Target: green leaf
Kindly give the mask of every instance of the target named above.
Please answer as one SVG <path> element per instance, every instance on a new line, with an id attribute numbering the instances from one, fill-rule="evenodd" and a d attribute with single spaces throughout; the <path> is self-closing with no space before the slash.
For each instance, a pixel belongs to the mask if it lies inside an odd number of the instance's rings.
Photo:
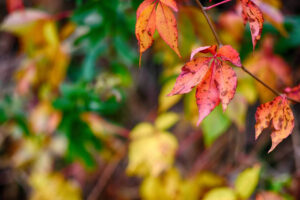
<path id="1" fill-rule="evenodd" d="M 213 111 L 202 121 L 201 126 L 204 136 L 204 142 L 206 147 L 207 147 L 211 146 L 216 139 L 220 136 L 230 127 L 231 123 L 230 119 L 224 114 L 221 107 L 219 106 Z"/>

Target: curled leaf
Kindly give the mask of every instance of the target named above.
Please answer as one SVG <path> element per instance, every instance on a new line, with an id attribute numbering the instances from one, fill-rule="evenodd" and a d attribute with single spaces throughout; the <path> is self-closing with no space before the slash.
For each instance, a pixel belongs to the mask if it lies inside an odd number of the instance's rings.
<path id="1" fill-rule="evenodd" d="M 262 30 L 263 26 L 264 20 L 263 14 L 257 5 L 251 0 L 241 0 L 242 4 L 242 15 L 244 20 L 244 24 L 246 24 L 248 21 L 250 27 L 252 38 L 253 48 L 254 50 L 257 42 L 261 37 Z"/>

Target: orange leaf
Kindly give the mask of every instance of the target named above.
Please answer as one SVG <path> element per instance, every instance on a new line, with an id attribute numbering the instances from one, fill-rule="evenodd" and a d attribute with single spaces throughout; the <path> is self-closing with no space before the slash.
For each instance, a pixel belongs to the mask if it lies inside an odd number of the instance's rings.
<path id="1" fill-rule="evenodd" d="M 280 142 L 291 134 L 294 127 L 294 117 L 291 109 L 289 106 L 286 96 L 284 95 L 285 96 L 280 96 L 276 97 L 273 101 L 263 104 L 257 108 L 257 110 L 255 116 L 256 120 L 255 129 L 255 135 L 256 139 L 257 139 L 264 129 L 271 125 L 273 129 L 271 136 L 272 142 L 272 146 L 269 152 L 273 151 L 274 149 Z"/>
<path id="2" fill-rule="evenodd" d="M 234 96 L 237 84 L 237 78 L 235 73 L 232 69 L 226 62 L 226 60 L 238 66 L 241 66 L 240 58 L 238 52 L 230 46 L 223 46 L 218 51 L 216 45 L 211 46 L 201 47 L 192 51 L 191 59 L 198 53 L 209 53 L 214 55 L 210 57 L 201 57 L 192 59 L 192 60 L 184 65 L 181 72 L 176 81 L 174 88 L 168 96 L 187 93 L 191 91 L 197 84 L 196 97 L 199 112 L 199 116 L 198 125 L 221 101 L 224 112 L 227 106 Z"/>
<path id="3" fill-rule="evenodd" d="M 141 58 L 141 54 L 145 51 L 152 45 L 153 39 L 153 35 L 155 31 L 155 4 L 151 4 L 143 10 L 140 14 L 139 18 L 137 19 L 136 26 L 136 31 L 135 29 L 136 36 L 139 42 L 140 50 L 140 56 Z"/>
<path id="4" fill-rule="evenodd" d="M 142 2 L 138 8 L 136 14 L 137 19 L 138 19 L 140 15 L 143 11 L 144 9 L 151 5 L 154 1 L 155 0 L 146 0 Z"/>
<path id="5" fill-rule="evenodd" d="M 156 12 L 156 26 L 159 33 L 163 40 L 176 52 L 179 57 L 181 57 L 178 47 L 178 36 L 176 19 L 173 13 L 169 7 L 162 3 L 158 3 L 158 4 Z"/>
<path id="6" fill-rule="evenodd" d="M 158 1 L 152 0 L 144 0 L 140 5 L 137 11 L 137 15 L 136 30 L 135 29 L 137 40 L 138 38 L 140 49 L 140 65 L 141 63 L 141 57 L 142 53 L 148 49 L 152 45 L 153 41 L 153 37 L 156 27 L 158 31 L 163 40 L 174 50 L 179 57 L 181 57 L 178 47 L 178 37 L 177 24 L 175 16 L 170 8 L 171 8 L 175 11 L 178 11 L 177 5 L 175 0 L 162 0 Z"/>
<path id="7" fill-rule="evenodd" d="M 284 90 L 285 93 L 288 97 L 293 99 L 297 101 L 300 101 L 300 83 L 298 86 L 291 88 L 289 87 Z"/>
<path id="8" fill-rule="evenodd" d="M 244 24 L 246 24 L 248 21 L 250 27 L 252 38 L 253 48 L 254 50 L 257 42 L 261 37 L 262 30 L 264 21 L 263 14 L 257 5 L 250 0 L 241 0 L 242 4 L 242 15 L 244 20 Z"/>

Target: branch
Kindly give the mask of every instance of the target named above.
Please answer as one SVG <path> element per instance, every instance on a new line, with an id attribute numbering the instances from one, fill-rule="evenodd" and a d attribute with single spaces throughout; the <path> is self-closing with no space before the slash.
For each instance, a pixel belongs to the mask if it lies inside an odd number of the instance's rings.
<path id="1" fill-rule="evenodd" d="M 206 8 L 204 7 L 200 1 L 201 0 L 196 0 L 197 5 L 199 6 L 210 28 L 213 33 L 214 36 L 216 41 L 218 44 L 218 46 L 222 46 L 223 45 L 216 31 L 216 30 L 213 25 L 206 11 L 210 7 Z M 273 93 L 277 96 L 281 96 L 282 94 L 276 90 L 271 87 L 261 80 L 256 76 L 249 71 L 243 66 L 242 65 L 241 69 L 252 77 L 257 81 L 262 84 L 262 85 Z M 296 100 L 289 97 L 285 97 L 289 100 L 295 103 L 299 103 L 300 105 L 300 102 Z M 230 0 L 226 0 L 224 1 L 219 3 L 218 5 L 220 5 L 220 3 L 225 3 L 229 1 Z M 217 6 L 217 4 L 216 4 L 212 6 Z"/>
<path id="2" fill-rule="evenodd" d="M 225 0 L 221 2 L 220 2 L 208 7 L 204 7 L 204 10 L 208 10 L 215 7 L 220 5 L 231 1 L 232 0 Z"/>
<path id="3" fill-rule="evenodd" d="M 222 46 L 222 43 L 212 23 L 209 17 L 206 12 L 204 7 L 201 3 L 200 0 L 196 0 L 196 2 L 200 8 L 208 24 L 209 25 L 212 32 L 214 36 L 216 41 L 218 44 L 218 46 Z"/>

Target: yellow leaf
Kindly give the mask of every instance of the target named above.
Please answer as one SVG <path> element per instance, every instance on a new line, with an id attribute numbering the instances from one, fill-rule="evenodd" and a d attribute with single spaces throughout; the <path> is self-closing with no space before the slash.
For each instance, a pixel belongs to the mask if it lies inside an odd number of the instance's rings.
<path id="1" fill-rule="evenodd" d="M 180 175 L 177 169 L 173 168 L 171 168 L 165 173 L 158 177 L 155 177 L 151 176 L 144 179 L 141 185 L 140 190 L 141 195 L 142 199 L 149 200 L 159 200 L 157 199 L 168 200 L 181 199 L 178 195 L 180 191 L 180 187 L 182 183 Z"/>
<path id="2" fill-rule="evenodd" d="M 237 198 L 234 191 L 231 188 L 223 187 L 222 188 L 218 188 L 211 190 L 204 196 L 203 200 L 236 200 Z"/>
<path id="3" fill-rule="evenodd" d="M 181 98 L 183 96 L 179 95 L 178 95 L 167 97 L 167 95 L 172 89 L 176 81 L 176 78 L 174 78 L 165 83 L 162 87 L 159 97 L 159 112 L 163 112 L 167 110 L 177 103 Z"/>
<path id="4" fill-rule="evenodd" d="M 41 173 L 34 173 L 29 177 L 29 182 L 33 190 L 31 197 L 32 200 L 57 200 L 61 199 L 76 200 L 80 200 L 81 198 L 81 192 L 79 186 L 74 182 L 66 180 L 64 178 L 61 174 L 55 173 L 51 174 Z"/>
<path id="5" fill-rule="evenodd" d="M 156 131 L 152 125 L 147 123 L 143 123 L 134 128 L 130 135 L 131 141 L 129 145 L 129 163 L 127 169 L 127 173 L 130 175 L 146 176 L 148 175 L 157 176 L 162 172 L 170 167 L 173 163 L 175 154 L 178 144 L 176 138 L 171 134 L 167 132 L 160 132 Z"/>
<path id="6" fill-rule="evenodd" d="M 260 170 L 261 169 L 260 165 L 255 165 L 254 167 L 246 169 L 241 173 L 240 173 L 235 182 L 235 188 L 236 192 L 239 196 L 239 197 L 243 199 L 247 199 L 251 196 L 255 189 L 257 185 L 259 180 L 259 176 Z"/>
<path id="7" fill-rule="evenodd" d="M 139 124 L 133 128 L 130 134 L 130 139 L 135 140 L 147 137 L 147 136 L 151 136 L 154 131 L 154 129 L 153 125 L 149 123 L 144 122 Z"/>
<path id="8" fill-rule="evenodd" d="M 178 114 L 177 114 L 173 112 L 169 112 L 162 114 L 160 116 L 159 115 L 155 122 L 155 127 L 159 130 L 166 130 L 168 129 L 176 123 L 179 119 L 179 118 Z"/>

